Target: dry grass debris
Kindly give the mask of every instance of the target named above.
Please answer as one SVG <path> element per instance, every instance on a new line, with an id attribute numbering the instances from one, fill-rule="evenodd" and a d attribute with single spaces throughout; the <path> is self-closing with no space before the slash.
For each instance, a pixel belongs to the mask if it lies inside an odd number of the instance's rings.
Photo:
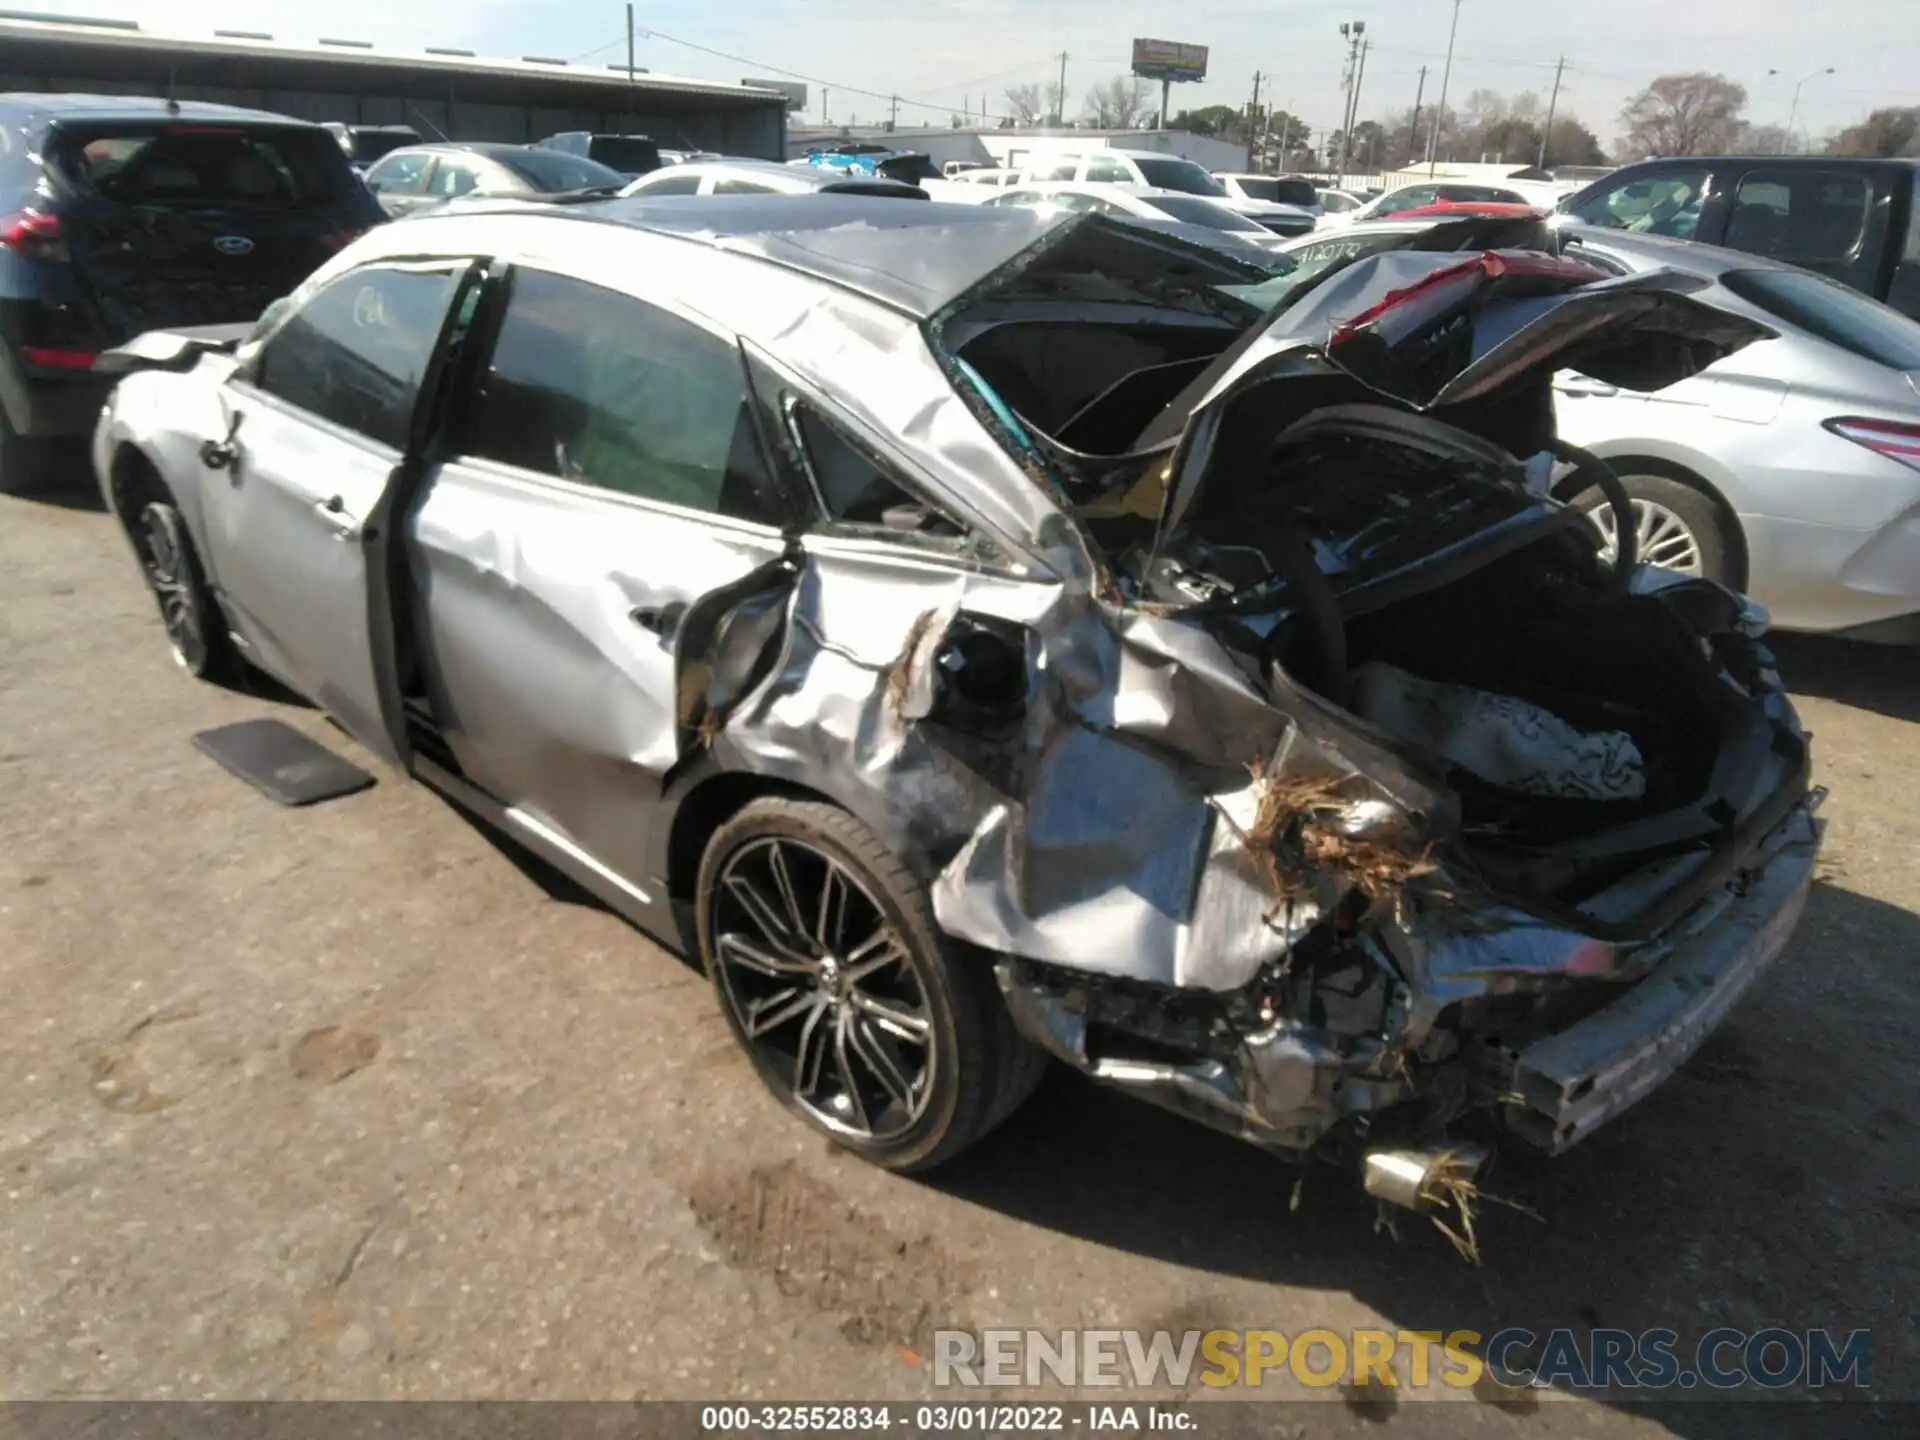
<path id="1" fill-rule="evenodd" d="M 1261 858 L 1276 893 L 1290 899 L 1310 892 L 1316 873 L 1338 874 L 1372 900 L 1399 896 L 1412 882 L 1437 870 L 1430 844 L 1412 848 L 1402 841 L 1346 835 L 1330 818 L 1345 814 L 1360 797 L 1342 793 L 1354 786 L 1354 777 L 1272 775 L 1263 761 L 1248 767 L 1260 791 L 1247 843 Z"/>

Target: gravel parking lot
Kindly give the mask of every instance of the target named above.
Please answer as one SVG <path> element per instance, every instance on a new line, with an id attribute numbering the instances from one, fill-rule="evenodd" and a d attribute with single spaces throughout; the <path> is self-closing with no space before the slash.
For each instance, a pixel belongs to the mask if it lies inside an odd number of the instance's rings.
<path id="1" fill-rule="evenodd" d="M 1489 1185 L 1538 1213 L 1486 1209 L 1483 1268 L 1467 1268 L 1419 1218 L 1401 1215 L 1397 1242 L 1346 1184 L 1314 1176 L 1290 1212 L 1293 1173 L 1256 1151 L 1056 1073 L 1024 1114 L 947 1174 L 896 1179 L 837 1155 L 763 1096 L 697 973 L 487 834 L 429 791 L 384 772 L 373 791 L 304 811 L 280 810 L 197 754 L 188 737 L 214 724 L 271 713 L 372 766 L 312 709 L 192 683 L 176 671 L 121 537 L 75 485 L 71 504 L 0 499 L 0 986 L 10 1014 L 0 1044 L 0 1398 L 116 1397 L 911 1398 L 928 1390 L 923 1338 L 936 1325 L 1457 1329 L 1871 1327 L 1876 1392 L 1920 1395 L 1920 1087 L 1914 1080 L 1920 950 L 1920 661 L 1910 654 L 1798 639 L 1782 645 L 1831 794 L 1822 877 L 1789 955 L 1675 1083 L 1558 1164 L 1500 1169 Z M 1398 1405 L 1352 1396 L 1289 1417 L 1309 1429 L 1488 1434 L 1727 1433 L 1726 1406 L 1691 1403 L 1653 1418 L 1588 1403 Z"/>

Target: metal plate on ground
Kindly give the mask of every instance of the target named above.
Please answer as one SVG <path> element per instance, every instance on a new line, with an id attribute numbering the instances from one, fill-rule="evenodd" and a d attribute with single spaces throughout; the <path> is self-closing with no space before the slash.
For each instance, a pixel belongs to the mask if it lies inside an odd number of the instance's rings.
<path id="1" fill-rule="evenodd" d="M 355 793 L 373 786 L 376 778 L 280 720 L 260 719 L 235 723 L 194 735 L 194 745 L 229 771 L 283 806 L 298 807 Z"/>

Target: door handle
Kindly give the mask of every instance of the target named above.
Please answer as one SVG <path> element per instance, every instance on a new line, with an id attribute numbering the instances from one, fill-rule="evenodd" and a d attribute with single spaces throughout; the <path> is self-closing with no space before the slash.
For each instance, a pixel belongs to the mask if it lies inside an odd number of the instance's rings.
<path id="1" fill-rule="evenodd" d="M 1618 395 L 1619 387 L 1578 375 L 1554 382 L 1554 389 L 1567 395 L 1603 398 Z"/>
<path id="2" fill-rule="evenodd" d="M 343 497 L 337 494 L 316 503 L 316 507 L 332 526 L 336 538 L 342 540 L 351 539 L 359 534 L 360 522 L 346 511 Z"/>
<path id="3" fill-rule="evenodd" d="M 686 608 L 684 604 L 671 603 L 663 606 L 637 606 L 630 610 L 628 618 L 634 625 L 658 635 L 662 640 L 671 639 Z"/>

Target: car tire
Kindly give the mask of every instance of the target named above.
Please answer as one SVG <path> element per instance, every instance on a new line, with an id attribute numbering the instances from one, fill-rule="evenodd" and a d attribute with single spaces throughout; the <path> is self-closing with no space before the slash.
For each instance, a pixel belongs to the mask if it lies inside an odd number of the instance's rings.
<path id="1" fill-rule="evenodd" d="M 174 660 L 193 677 L 219 681 L 238 672 L 237 657 L 223 616 L 206 583 L 204 571 L 182 515 L 169 501 L 156 500 L 145 503 L 135 517 L 131 535 L 143 574 L 159 608 Z"/>
<path id="2" fill-rule="evenodd" d="M 1663 565 L 1731 586 L 1738 586 L 1737 548 L 1730 538 L 1730 523 L 1721 506 L 1710 496 L 1695 487 L 1666 475 L 1647 473 L 1628 464 L 1620 468 L 1620 481 L 1632 502 L 1637 520 L 1638 562 Z M 1573 502 L 1586 513 L 1600 535 L 1605 555 L 1612 556 L 1614 514 L 1603 493 L 1596 486 L 1578 493 Z"/>
<path id="3" fill-rule="evenodd" d="M 44 488 L 49 477 L 51 448 L 45 441 L 22 436 L 16 430 L 0 405 L 0 495 L 23 496 L 36 493 Z"/>
<path id="4" fill-rule="evenodd" d="M 770 796 L 750 802 L 714 832 L 703 855 L 696 894 L 700 952 L 730 1028 L 774 1096 L 830 1139 L 888 1170 L 922 1172 L 952 1159 L 1012 1114 L 1031 1095 L 1046 1067 L 1046 1055 L 1017 1033 L 996 985 L 989 957 L 940 933 L 925 885 L 856 818 L 824 802 Z"/>

